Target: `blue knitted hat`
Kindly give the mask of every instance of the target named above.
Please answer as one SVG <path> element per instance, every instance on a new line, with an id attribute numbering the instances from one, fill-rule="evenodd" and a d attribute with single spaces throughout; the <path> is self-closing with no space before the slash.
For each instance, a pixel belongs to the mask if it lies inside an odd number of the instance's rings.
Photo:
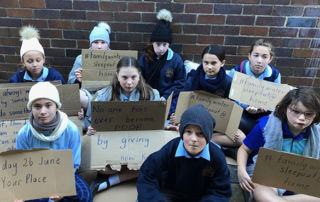
<path id="1" fill-rule="evenodd" d="M 91 45 L 93 41 L 98 40 L 102 40 L 108 43 L 109 46 L 110 44 L 110 39 L 109 34 L 111 33 L 111 29 L 109 25 L 108 24 L 104 22 L 100 22 L 97 27 L 96 25 L 91 32 L 89 37 L 90 41 L 90 45 Z"/>
<path id="2" fill-rule="evenodd" d="M 184 112 L 181 117 L 179 131 L 181 139 L 183 139 L 183 134 L 184 130 L 187 125 L 195 125 L 200 127 L 206 139 L 207 143 L 211 140 L 213 132 L 215 125 L 215 120 L 213 117 L 202 104 L 198 104 L 191 107 Z"/>

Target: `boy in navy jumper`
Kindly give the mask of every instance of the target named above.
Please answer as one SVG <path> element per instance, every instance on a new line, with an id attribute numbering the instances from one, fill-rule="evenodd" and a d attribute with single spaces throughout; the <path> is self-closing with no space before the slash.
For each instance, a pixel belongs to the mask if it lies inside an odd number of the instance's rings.
<path id="1" fill-rule="evenodd" d="M 172 140 L 159 150 L 148 157 L 141 167 L 137 184 L 138 198 L 138 202 L 149 201 L 220 201 L 228 201 L 231 195 L 230 174 L 226 164 L 225 157 L 219 147 L 210 142 L 215 124 L 215 120 L 203 105 L 198 104 L 185 111 L 182 116 L 179 129 L 180 137 Z"/>

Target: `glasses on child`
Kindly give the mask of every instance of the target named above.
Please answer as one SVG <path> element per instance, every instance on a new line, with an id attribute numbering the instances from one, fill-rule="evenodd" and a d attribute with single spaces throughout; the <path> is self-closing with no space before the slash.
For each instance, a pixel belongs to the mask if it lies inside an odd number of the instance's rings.
<path id="1" fill-rule="evenodd" d="M 289 111 L 294 115 L 298 117 L 302 116 L 300 115 L 303 114 L 306 119 L 310 119 L 314 118 L 315 114 L 315 112 L 301 112 L 295 109 L 291 108 L 289 108 Z"/>

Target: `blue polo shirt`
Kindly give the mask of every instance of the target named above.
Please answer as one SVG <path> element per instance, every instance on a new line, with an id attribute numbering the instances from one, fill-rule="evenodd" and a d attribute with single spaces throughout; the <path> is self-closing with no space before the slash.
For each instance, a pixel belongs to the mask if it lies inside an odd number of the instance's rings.
<path id="1" fill-rule="evenodd" d="M 311 130 L 309 126 L 304 132 L 303 132 L 298 135 L 295 135 L 291 132 L 287 123 L 287 121 L 283 121 L 282 124 L 283 138 L 282 151 L 289 152 L 289 153 L 302 154 Z M 252 158 L 254 156 L 258 153 L 260 147 L 263 147 L 265 143 L 265 139 L 263 133 L 265 127 L 269 119 L 269 116 L 266 116 L 259 119 L 258 118 L 257 124 L 251 131 L 246 138 L 245 138 L 243 142 L 252 152 L 249 157 L 248 160 L 248 165 L 252 163 L 253 163 Z"/>
<path id="2" fill-rule="evenodd" d="M 183 145 L 183 140 L 180 140 L 180 141 L 175 154 L 175 157 L 179 157 L 194 158 L 202 158 L 207 160 L 210 161 L 209 144 L 206 144 L 206 145 L 200 154 L 196 155 L 197 156 L 192 156 L 188 154 L 188 153 L 185 149 Z"/>
<path id="3" fill-rule="evenodd" d="M 24 80 L 28 81 L 37 82 L 41 82 L 45 81 L 48 75 L 49 71 L 47 67 L 43 67 L 42 70 L 42 75 L 38 78 L 36 80 L 32 79 L 28 73 L 26 72 L 28 71 L 25 71 L 24 78 Z"/>

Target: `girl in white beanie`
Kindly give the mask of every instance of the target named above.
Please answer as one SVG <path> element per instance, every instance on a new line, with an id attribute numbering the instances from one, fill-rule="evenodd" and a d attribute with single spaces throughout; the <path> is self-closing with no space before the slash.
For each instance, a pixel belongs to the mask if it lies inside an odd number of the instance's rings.
<path id="1" fill-rule="evenodd" d="M 106 23 L 105 22 L 101 22 L 96 26 L 95 26 L 91 32 L 89 37 L 90 43 L 90 49 L 95 50 L 110 50 L 110 36 L 111 30 L 110 26 Z M 71 84 L 76 83 L 80 83 L 81 85 L 82 79 L 82 54 L 78 55 L 75 61 L 72 69 L 68 77 L 68 83 Z"/>
<path id="2" fill-rule="evenodd" d="M 22 70 L 18 70 L 10 79 L 9 83 L 32 82 L 36 82 L 49 81 L 60 80 L 62 84 L 66 84 L 62 76 L 58 71 L 53 68 L 48 68 L 44 66 L 45 60 L 45 55 L 44 50 L 42 46 L 39 41 L 40 36 L 39 35 L 39 31 L 35 28 L 31 26 L 25 26 L 20 30 L 20 34 L 22 43 L 21 47 L 20 52 L 21 61 L 24 67 Z"/>
<path id="3" fill-rule="evenodd" d="M 63 202 L 64 201 L 77 201 L 86 202 L 92 201 L 92 195 L 87 184 L 78 173 L 77 170 L 81 162 L 81 141 L 79 129 L 68 117 L 65 113 L 59 110 L 61 108 L 61 104 L 57 88 L 49 82 L 39 82 L 31 87 L 29 94 L 29 100 L 27 105 L 27 109 L 31 110 L 29 122 L 20 129 L 17 137 L 16 148 L 19 149 L 48 148 L 55 150 L 71 149 L 73 154 L 73 160 L 75 176 L 75 182 L 77 195 L 65 197 L 57 196 L 53 196 L 49 197 L 50 200 Z M 46 199 L 41 199 L 41 201 L 46 201 Z"/>

